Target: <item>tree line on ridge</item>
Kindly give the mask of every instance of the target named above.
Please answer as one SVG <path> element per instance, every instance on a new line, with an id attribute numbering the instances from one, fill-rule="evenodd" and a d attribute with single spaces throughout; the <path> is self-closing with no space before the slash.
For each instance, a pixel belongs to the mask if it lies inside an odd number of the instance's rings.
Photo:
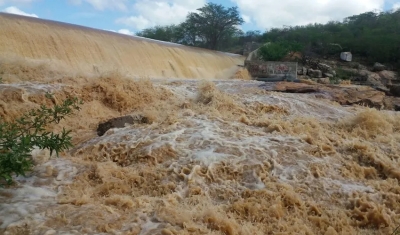
<path id="1" fill-rule="evenodd" d="M 341 51 L 348 51 L 365 62 L 370 63 L 378 62 L 385 63 L 395 69 L 400 69 L 400 9 L 382 12 L 368 12 L 348 17 L 340 21 L 333 21 L 323 24 L 317 23 L 300 26 L 289 26 L 268 29 L 264 32 L 253 30 L 245 32 L 238 27 L 244 23 L 237 7 L 226 8 L 220 4 L 208 3 L 196 12 L 192 12 L 188 14 L 185 21 L 179 24 L 163 26 L 157 26 L 145 29 L 135 34 L 138 36 L 190 46 L 239 54 L 244 54 L 244 44 L 249 43 L 263 44 L 269 42 L 271 46 L 271 50 L 286 51 L 281 47 L 295 48 L 305 54 L 327 57 L 337 57 Z"/>

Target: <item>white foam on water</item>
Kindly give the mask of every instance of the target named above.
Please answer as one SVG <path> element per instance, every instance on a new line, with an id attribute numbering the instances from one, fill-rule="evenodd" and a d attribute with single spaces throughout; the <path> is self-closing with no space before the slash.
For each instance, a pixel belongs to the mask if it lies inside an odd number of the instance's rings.
<path id="1" fill-rule="evenodd" d="M 311 194 L 314 187 L 319 187 L 327 197 L 332 194 L 338 192 L 348 194 L 355 191 L 373 192 L 372 188 L 361 183 L 345 179 L 336 173 L 342 164 L 330 154 L 324 154 L 319 158 L 310 154 L 306 150 L 310 145 L 300 138 L 281 133 L 268 133 L 262 128 L 247 125 L 237 121 L 229 121 L 216 117 L 201 114 L 184 115 L 191 110 L 187 109 L 177 114 L 178 121 L 171 125 L 163 126 L 158 123 L 128 126 L 124 128 L 110 130 L 103 136 L 94 138 L 77 147 L 76 151 L 84 151 L 93 147 L 102 145 L 121 146 L 132 149 L 140 148 L 149 155 L 159 149 L 167 146 L 176 152 L 177 158 L 168 160 L 160 164 L 178 175 L 182 168 L 188 165 L 193 165 L 191 172 L 185 175 L 185 179 L 178 184 L 172 193 L 181 199 L 186 197 L 190 184 L 200 185 L 206 196 L 211 189 L 231 190 L 238 195 L 246 189 L 255 190 L 261 190 L 267 187 L 256 170 L 258 166 L 270 165 L 265 173 L 275 177 L 277 181 L 293 186 L 302 185 L 309 185 L 305 189 Z M 3 191 L 13 196 L 4 199 L 6 203 L 0 203 L 0 210 L 7 212 L 0 219 L 2 223 L 0 228 L 6 228 L 14 223 L 27 220 L 34 221 L 37 225 L 46 220 L 43 208 L 56 205 L 56 195 L 61 192 L 61 186 L 72 182 L 73 177 L 78 170 L 67 161 L 61 158 L 52 160 L 37 166 L 36 174 L 27 179 L 17 178 L 21 188 L 7 189 Z M 334 106 L 323 100 L 317 100 L 308 95 L 273 93 L 245 93 L 246 89 L 259 89 L 260 82 L 252 81 L 215 81 L 218 88 L 227 93 L 233 94 L 238 102 L 245 103 L 260 102 L 264 104 L 275 105 L 289 109 L 289 117 L 310 116 L 320 120 L 327 119 L 331 120 L 345 117 L 352 114 L 346 107 Z M 223 163 L 233 167 L 246 166 L 241 181 L 218 181 L 210 183 L 199 173 L 200 168 L 207 169 L 212 173 L 217 169 L 218 165 Z M 175 83 L 167 83 L 157 82 L 157 86 L 167 87 L 181 102 L 196 98 L 198 81 L 188 80 L 180 80 Z M 140 235 L 151 234 L 159 228 L 160 223 L 148 219 L 137 225 L 141 228 Z M 317 179 L 310 171 L 310 164 L 319 164 L 329 166 L 326 170 L 326 177 L 322 176 Z M 48 167 L 56 168 L 59 173 L 55 176 L 46 176 L 45 172 Z M 36 182 L 43 182 L 38 187 Z"/>
<path id="2" fill-rule="evenodd" d="M 152 220 L 148 220 L 146 223 L 141 226 L 141 230 L 139 235 L 149 235 L 153 234 L 154 230 L 157 229 L 160 224 L 161 223 L 157 223 L 150 221 Z"/>
<path id="3" fill-rule="evenodd" d="M 70 163 L 69 161 L 62 158 L 56 158 L 35 167 L 32 173 L 28 174 L 27 177 L 20 176 L 14 178 L 17 186 L 13 186 L 9 188 L 0 189 L 0 211 L 3 213 L 0 213 L 0 229 L 10 230 L 14 227 L 24 226 L 24 223 L 39 224 L 46 220 L 44 212 L 45 209 L 56 204 L 56 197 L 62 186 L 71 183 L 74 177 L 77 173 L 77 168 Z M 52 176 L 57 173 L 56 177 Z"/>

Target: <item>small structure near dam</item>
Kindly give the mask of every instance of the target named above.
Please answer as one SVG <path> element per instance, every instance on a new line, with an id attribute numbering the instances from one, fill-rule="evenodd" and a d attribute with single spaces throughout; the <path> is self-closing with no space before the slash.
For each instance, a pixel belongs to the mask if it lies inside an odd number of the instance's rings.
<path id="1" fill-rule="evenodd" d="M 293 81 L 297 80 L 297 62 L 286 62 L 274 61 L 246 60 L 244 65 L 254 79 L 262 81 Z"/>
<path id="2" fill-rule="evenodd" d="M 259 46 L 258 48 L 247 54 L 244 64 L 244 66 L 249 72 L 252 77 L 257 80 L 264 81 L 272 82 L 277 81 L 293 81 L 297 80 L 297 62 L 268 61 L 262 61 L 258 54 Z M 268 45 L 269 43 L 263 44 Z"/>

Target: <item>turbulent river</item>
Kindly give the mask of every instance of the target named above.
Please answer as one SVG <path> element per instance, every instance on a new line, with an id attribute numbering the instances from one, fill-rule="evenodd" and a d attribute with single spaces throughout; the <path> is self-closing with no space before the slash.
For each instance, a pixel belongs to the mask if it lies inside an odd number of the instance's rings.
<path id="1" fill-rule="evenodd" d="M 398 115 L 393 112 L 357 107 L 344 107 L 311 94 L 288 94 L 265 91 L 261 86 L 262 82 L 238 80 L 160 80 L 152 79 L 126 80 L 117 74 L 93 79 L 72 78 L 59 82 L 1 85 L 3 100 L 8 101 L 3 110 L 12 106 L 15 113 L 36 105 L 46 91 L 52 91 L 59 99 L 73 93 L 85 101 L 81 111 L 60 125 L 73 130 L 75 148 L 57 158 L 49 158 L 48 153 L 36 149 L 33 153 L 37 165 L 28 178 L 17 177 L 17 186 L 0 190 L 0 230 L 7 234 L 264 234 L 390 234 L 399 223 L 400 206 L 399 133 Z M 125 114 L 146 116 L 149 122 L 130 125 L 117 129 L 111 129 L 102 136 L 96 136 L 95 130 L 99 121 Z M 77 79 L 82 85 L 75 86 Z"/>

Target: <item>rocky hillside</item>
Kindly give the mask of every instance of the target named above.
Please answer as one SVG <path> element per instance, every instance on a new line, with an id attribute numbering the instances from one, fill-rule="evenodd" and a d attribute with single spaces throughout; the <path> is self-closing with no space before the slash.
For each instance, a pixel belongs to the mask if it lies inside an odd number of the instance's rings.
<path id="1" fill-rule="evenodd" d="M 385 65 L 376 62 L 373 66 L 369 67 L 357 62 L 345 62 L 337 60 L 319 60 L 307 58 L 300 65 L 297 72 L 300 79 L 309 84 L 289 84 L 281 83 L 276 85 L 272 90 L 287 92 L 300 93 L 318 92 L 326 94 L 329 94 L 327 98 L 334 100 L 342 104 L 362 104 L 381 109 L 400 110 L 400 79 L 397 73 L 393 71 L 387 70 Z M 362 85 L 367 87 L 349 86 L 351 85 Z M 332 84 L 340 84 L 343 86 L 336 86 Z M 330 86 L 317 85 L 324 84 Z"/>

